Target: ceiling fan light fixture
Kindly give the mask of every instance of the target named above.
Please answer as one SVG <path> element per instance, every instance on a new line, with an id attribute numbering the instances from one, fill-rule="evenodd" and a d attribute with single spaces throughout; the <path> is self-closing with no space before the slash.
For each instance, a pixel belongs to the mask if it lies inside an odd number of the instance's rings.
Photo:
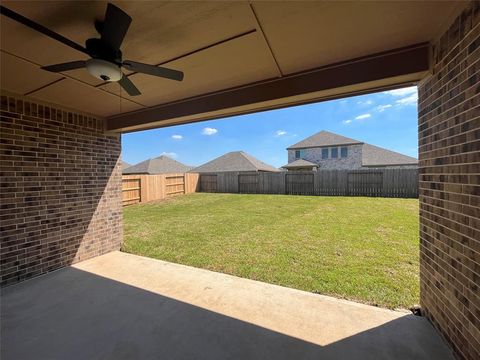
<path id="1" fill-rule="evenodd" d="M 101 80 L 111 82 L 115 82 L 120 80 L 123 75 L 120 66 L 105 60 L 99 59 L 91 59 L 86 62 L 86 67 L 90 74 L 95 77 Z"/>

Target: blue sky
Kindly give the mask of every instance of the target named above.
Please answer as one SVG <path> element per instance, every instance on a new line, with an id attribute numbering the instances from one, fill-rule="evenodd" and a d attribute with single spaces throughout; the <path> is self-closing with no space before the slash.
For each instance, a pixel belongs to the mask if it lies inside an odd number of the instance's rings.
<path id="1" fill-rule="evenodd" d="M 242 150 L 274 166 L 278 167 L 287 163 L 287 147 L 321 130 L 326 130 L 411 156 L 417 157 L 417 87 L 407 88 L 288 108 L 197 123 L 144 131 L 122 135 L 123 160 L 131 164 L 164 154 L 168 155 L 188 165 L 199 165 L 227 152 Z"/>

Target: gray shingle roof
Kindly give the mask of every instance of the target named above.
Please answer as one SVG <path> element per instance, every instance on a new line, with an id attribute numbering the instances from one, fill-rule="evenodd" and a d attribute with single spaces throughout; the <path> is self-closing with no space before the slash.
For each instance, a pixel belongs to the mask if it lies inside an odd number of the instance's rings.
<path id="1" fill-rule="evenodd" d="M 363 144 L 360 141 L 346 137 L 326 131 L 321 131 L 287 148 L 288 149 L 297 149 L 313 147 L 332 146 L 336 145 L 359 144 Z"/>
<path id="2" fill-rule="evenodd" d="M 191 172 L 216 172 L 239 171 L 261 171 L 278 172 L 278 169 L 261 161 L 250 155 L 242 151 L 237 151 L 235 152 L 230 152 L 223 155 L 193 169 Z"/>
<path id="3" fill-rule="evenodd" d="M 131 166 L 132 165 L 122 160 L 120 160 L 121 166 L 122 171 Z"/>
<path id="4" fill-rule="evenodd" d="M 182 173 L 187 172 L 193 168 L 168 157 L 168 156 L 163 155 L 153 159 L 149 159 L 129 167 L 122 172 L 124 174 L 153 174 L 176 173 Z"/>
<path id="5" fill-rule="evenodd" d="M 362 166 L 382 166 L 405 165 L 418 165 L 418 160 L 412 157 L 404 155 L 399 153 L 375 146 L 368 144 L 363 144 L 362 149 Z"/>
<path id="6" fill-rule="evenodd" d="M 318 167 L 319 165 L 315 163 L 302 159 L 298 159 L 294 161 L 283 166 L 281 167 L 284 168 L 294 168 L 313 167 Z"/>

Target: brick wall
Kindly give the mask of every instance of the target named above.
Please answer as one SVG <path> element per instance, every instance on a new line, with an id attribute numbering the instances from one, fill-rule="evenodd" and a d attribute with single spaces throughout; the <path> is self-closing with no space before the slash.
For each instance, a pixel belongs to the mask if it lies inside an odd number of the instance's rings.
<path id="1" fill-rule="evenodd" d="M 459 357 L 469 359 L 480 359 L 480 45 L 480 2 L 470 2 L 465 11 L 455 21 L 449 29 L 434 46 L 433 57 L 433 75 L 419 84 L 419 150 L 420 182 L 420 217 L 421 259 L 420 264 L 421 304 L 426 315 L 450 343 Z"/>
<path id="2" fill-rule="evenodd" d="M 326 147 L 311 148 L 305 149 L 305 154 L 303 159 L 320 165 L 320 170 L 350 170 L 362 168 L 362 145 L 348 145 L 344 146 L 335 146 L 338 150 L 338 158 L 331 158 L 331 149 L 334 147 L 327 147 L 329 150 L 329 159 L 322 159 L 322 151 Z M 288 163 L 295 161 L 295 150 L 288 150 Z M 342 147 L 347 147 L 348 151 L 346 158 L 341 158 L 340 153 Z"/>
<path id="3" fill-rule="evenodd" d="M 0 141 L 1 147 L 1 205 L 0 210 L 1 232 L 1 285 L 11 284 L 121 247 L 122 236 L 121 181 L 120 157 L 121 145 L 119 137 L 103 134 L 103 120 L 86 115 L 30 101 L 19 97 L 1 95 Z"/>

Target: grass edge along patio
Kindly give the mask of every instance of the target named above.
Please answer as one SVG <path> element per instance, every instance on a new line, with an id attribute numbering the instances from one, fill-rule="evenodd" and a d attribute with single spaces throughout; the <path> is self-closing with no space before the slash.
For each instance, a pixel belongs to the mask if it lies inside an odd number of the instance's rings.
<path id="1" fill-rule="evenodd" d="M 124 251 L 140 255 L 258 280 L 326 295 L 334 296 L 390 308 L 408 308 L 418 303 L 419 293 L 418 264 L 418 200 L 362 197 L 334 197 L 244 194 L 218 194 L 197 193 L 124 208 Z"/>

